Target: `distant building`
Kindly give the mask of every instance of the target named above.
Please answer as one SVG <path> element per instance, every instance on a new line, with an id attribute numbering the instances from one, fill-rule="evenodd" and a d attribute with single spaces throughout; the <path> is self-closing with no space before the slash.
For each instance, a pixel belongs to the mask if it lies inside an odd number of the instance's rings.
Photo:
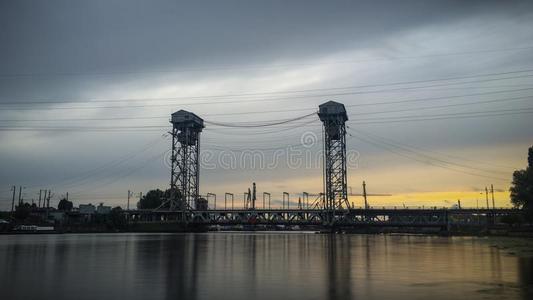
<path id="1" fill-rule="evenodd" d="M 100 203 L 97 208 L 96 213 L 99 214 L 109 214 L 111 211 L 111 206 L 104 206 L 103 203 Z"/>
<path id="2" fill-rule="evenodd" d="M 96 210 L 96 207 L 93 205 L 89 203 L 90 204 L 80 204 L 79 207 L 79 213 L 82 214 L 89 214 L 87 215 L 95 214 Z"/>
<path id="3" fill-rule="evenodd" d="M 65 219 L 65 212 L 61 211 L 52 211 L 50 212 L 49 213 L 49 218 L 55 220 L 53 221 L 63 222 Z"/>

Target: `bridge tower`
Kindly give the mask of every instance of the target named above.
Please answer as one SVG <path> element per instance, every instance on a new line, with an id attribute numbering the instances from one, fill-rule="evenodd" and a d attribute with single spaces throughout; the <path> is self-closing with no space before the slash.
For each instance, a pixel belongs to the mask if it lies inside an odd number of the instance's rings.
<path id="1" fill-rule="evenodd" d="M 171 115 L 170 123 L 173 125 L 172 132 L 171 176 L 170 184 L 171 192 L 169 203 L 169 210 L 174 211 L 179 210 L 183 211 L 196 208 L 197 201 L 199 201 L 199 176 L 200 134 L 204 127 L 204 120 L 195 114 L 184 110 L 179 110 Z"/>
<path id="2" fill-rule="evenodd" d="M 344 206 L 348 209 L 350 207 L 348 202 L 347 185 L 346 148 L 346 130 L 345 123 L 348 119 L 345 107 L 343 104 L 332 101 L 329 101 L 320 105 L 318 115 L 323 124 L 324 150 L 324 155 L 323 159 L 324 167 L 324 193 L 325 197 L 324 210 L 326 211 L 327 223 L 331 224 L 334 222 L 335 210 L 340 209 Z"/>

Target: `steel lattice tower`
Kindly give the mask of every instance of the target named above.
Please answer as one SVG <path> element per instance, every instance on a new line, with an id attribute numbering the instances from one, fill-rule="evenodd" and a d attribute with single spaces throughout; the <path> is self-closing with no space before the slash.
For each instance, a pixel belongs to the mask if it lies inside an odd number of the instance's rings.
<path id="1" fill-rule="evenodd" d="M 348 119 L 344 105 L 333 101 L 330 101 L 320 105 L 318 114 L 320 119 L 323 123 L 324 145 L 324 191 L 325 199 L 324 208 L 327 213 L 327 222 L 331 224 L 334 222 L 335 210 L 350 207 L 348 202 L 347 193 L 347 179 L 346 156 L 346 130 L 345 123 Z"/>
<path id="2" fill-rule="evenodd" d="M 204 126 L 204 120 L 193 113 L 184 110 L 180 110 L 172 114 L 171 122 L 173 126 L 172 133 L 171 175 L 170 185 L 171 189 L 171 193 L 169 201 L 169 209 L 172 211 L 194 209 L 199 196 L 199 174 L 200 134 Z"/>

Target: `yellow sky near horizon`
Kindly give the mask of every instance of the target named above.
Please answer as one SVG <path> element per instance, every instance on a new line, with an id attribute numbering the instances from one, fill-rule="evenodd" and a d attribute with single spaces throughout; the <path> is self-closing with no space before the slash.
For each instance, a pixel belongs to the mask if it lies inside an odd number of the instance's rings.
<path id="1" fill-rule="evenodd" d="M 403 207 L 404 203 L 406 207 L 450 207 L 455 204 L 460 200 L 463 208 L 486 208 L 486 199 L 485 192 L 465 191 L 448 191 L 446 192 L 429 192 L 392 194 L 391 196 L 372 196 L 368 197 L 369 205 L 373 207 Z M 512 208 L 508 191 L 494 191 L 495 207 Z M 363 205 L 363 197 L 352 196 L 349 201 L 358 207 Z M 489 205 L 492 209 L 492 201 L 490 191 L 489 192 Z"/>

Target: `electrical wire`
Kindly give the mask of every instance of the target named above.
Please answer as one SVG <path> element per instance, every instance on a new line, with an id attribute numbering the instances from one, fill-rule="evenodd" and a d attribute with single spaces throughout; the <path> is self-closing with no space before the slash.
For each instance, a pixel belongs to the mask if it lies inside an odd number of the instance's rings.
<path id="1" fill-rule="evenodd" d="M 397 104 L 434 101 L 439 100 L 446 100 L 466 97 L 479 96 L 485 96 L 511 92 L 521 92 L 533 90 L 533 88 L 526 88 L 522 89 L 517 89 L 498 91 L 494 91 L 456 95 L 407 99 L 392 101 L 385 101 L 369 103 L 352 104 L 344 105 L 347 107 L 358 107 Z M 101 118 L 78 118 L 56 119 L 9 119 L 0 120 L 0 122 L 39 122 L 43 121 L 47 122 L 60 121 L 91 121 L 130 120 L 153 119 L 169 119 L 169 116 L 152 116 L 144 117 L 123 117 Z M 287 112 L 312 110 L 316 111 L 316 107 L 311 107 L 307 108 L 282 110 L 240 112 L 239 114 L 262 114 L 276 112 Z M 475 104 L 486 102 L 485 103 L 511 101 L 507 99 L 518 99 L 518 97 L 510 98 L 498 100 L 490 100 L 478 102 L 467 102 Z M 220 113 L 218 114 L 205 114 L 205 116 L 229 116 L 237 113 Z M 470 105 L 465 103 L 464 105 Z"/>
<path id="2" fill-rule="evenodd" d="M 251 99 L 244 101 L 245 99 L 224 101 L 211 101 L 183 103 L 163 104 L 155 104 L 108 106 L 86 106 L 66 107 L 26 108 L 16 107 L 0 108 L 0 111 L 15 111 L 38 110 L 73 110 L 80 109 L 84 110 L 89 109 L 119 109 L 134 108 L 157 107 L 171 107 L 177 105 L 202 105 L 225 104 L 237 104 L 261 102 L 302 99 L 321 97 L 344 96 L 349 95 L 368 94 L 398 91 L 416 89 L 421 89 L 433 87 L 437 87 L 475 83 L 487 82 L 523 78 L 532 78 L 533 74 L 529 74 L 500 78 L 481 79 L 463 82 L 457 82 L 411 87 L 402 87 L 382 90 L 362 91 L 353 91 L 333 93 L 328 93 L 305 95 L 298 95 L 273 98 Z M 136 99 L 136 101 L 150 101 L 177 100 L 178 96 L 173 98 L 154 98 Z M 53 103 L 44 101 L 37 104 L 52 104 L 81 103 L 79 102 L 57 101 Z M 23 105 L 24 102 L 0 102 L 0 104 L 8 105 Z M 110 101 L 99 100 L 102 102 L 130 102 L 134 99 L 126 99 L 116 100 Z M 526 71 L 514 71 L 518 74 Z M 27 104 L 31 104 L 35 105 L 36 103 L 25 102 Z M 437 80 L 428 80 L 425 82 L 431 82 Z M 97 101 L 84 101 L 88 103 Z M 201 100 L 207 97 L 200 97 Z M 532 72 L 533 70 L 529 70 L 526 72 Z M 194 97 L 189 97 L 186 99 L 191 99 Z"/>
<path id="3" fill-rule="evenodd" d="M 75 176 L 71 176 L 53 184 L 50 185 L 55 186 L 61 185 L 65 187 L 69 187 L 78 185 L 83 182 L 93 177 L 98 176 L 102 176 L 102 172 L 104 172 L 109 169 L 118 167 L 120 165 L 134 158 L 152 148 L 156 146 L 163 140 L 161 135 L 158 138 L 150 141 L 141 147 L 139 151 L 132 152 L 125 155 L 119 158 L 112 160 L 101 165 L 97 167 L 84 172 L 80 174 Z"/>
<path id="4" fill-rule="evenodd" d="M 500 116 L 512 114 L 527 114 L 532 113 L 533 108 L 525 107 L 527 108 L 480 111 L 453 113 L 426 115 L 390 116 L 389 117 L 359 118 L 347 122 L 356 124 L 378 122 L 419 121 L 443 119 L 461 117 L 467 117 Z M 0 131 L 45 131 L 49 130 L 54 131 L 81 131 L 85 130 L 89 131 L 96 130 L 118 130 L 161 129 L 168 129 L 170 126 L 154 125 L 144 125 L 140 126 L 70 126 L 66 127 L 48 126 L 33 127 L 23 126 L 0 126 Z M 258 128 L 274 126 L 290 123 L 315 115 L 315 113 L 312 113 L 290 119 L 278 120 L 268 123 L 257 124 L 245 123 L 220 123 L 207 121 L 207 123 L 223 127 L 236 128 Z M 418 110 L 413 107 L 412 111 Z M 301 123 L 305 125 L 306 123 Z"/>
<path id="5" fill-rule="evenodd" d="M 148 162 L 149 163 L 164 156 L 167 151 L 162 152 L 164 153 L 159 153 L 156 155 L 151 157 L 145 161 L 144 161 L 142 165 L 126 172 L 126 173 L 121 174 L 120 176 L 116 176 L 110 181 L 108 181 L 102 184 L 99 184 L 99 188 L 104 187 L 117 182 L 118 181 L 126 178 L 132 175 L 136 172 L 146 167 Z M 87 189 L 79 191 L 75 191 L 74 193 L 81 193 L 86 192 L 89 190 Z"/>
<path id="6" fill-rule="evenodd" d="M 135 74 L 173 74 L 189 72 L 223 71 L 234 70 L 263 70 L 285 68 L 289 67 L 310 66 L 330 65 L 335 64 L 354 64 L 381 61 L 407 60 L 454 56 L 489 54 L 513 51 L 525 51 L 533 49 L 533 46 L 526 46 L 524 47 L 492 49 L 482 49 L 444 53 L 437 53 L 412 56 L 407 56 L 385 57 L 369 59 L 347 60 L 328 62 L 301 63 L 269 65 L 264 64 L 241 66 L 223 66 L 203 68 L 183 68 L 179 70 L 165 70 L 143 71 L 136 71 L 126 70 L 102 72 L 75 72 L 21 73 L 0 74 L 0 78 L 5 78 L 44 77 L 84 76 L 107 76 Z"/>
<path id="7" fill-rule="evenodd" d="M 123 102 L 150 101 L 167 101 L 182 100 L 220 98 L 229 98 L 287 94 L 330 91 L 336 90 L 359 89 L 404 85 L 434 82 L 458 80 L 505 75 L 528 73 L 533 72 L 533 69 L 526 69 L 524 70 L 518 70 L 503 72 L 450 77 L 408 81 L 402 81 L 396 82 L 346 86 L 342 87 L 322 88 L 296 90 L 282 91 L 270 91 L 250 93 L 226 94 L 199 96 L 166 97 L 154 98 L 133 98 L 111 99 L 70 99 L 66 98 L 60 99 L 45 99 L 28 101 L 28 100 L 23 101 L 19 100 L 15 102 L 0 102 L 0 104 L 6 105 L 29 104 L 56 104 L 89 102 L 90 103 Z"/>
<path id="8" fill-rule="evenodd" d="M 479 167 L 471 166 L 447 160 L 434 156 L 428 154 L 421 151 L 415 147 L 394 141 L 390 139 L 383 138 L 383 137 L 353 129 L 348 129 L 352 132 L 356 132 L 365 136 L 366 137 L 387 145 L 400 149 L 407 152 L 412 153 L 421 157 L 441 163 L 469 169 L 483 172 L 492 174 L 493 173 L 501 173 L 508 174 L 509 172 L 500 170 L 490 169 L 483 167 Z"/>
<path id="9" fill-rule="evenodd" d="M 429 152 L 433 153 L 453 159 L 457 159 L 468 162 L 471 162 L 484 165 L 490 165 L 496 168 L 502 168 L 508 170 L 513 170 L 516 168 L 506 165 L 495 164 L 491 161 L 481 161 L 470 158 L 468 158 L 461 156 L 453 155 L 432 149 L 429 149 L 422 147 L 404 143 L 388 138 L 367 132 L 358 129 L 350 128 L 348 125 L 349 130 L 357 132 L 364 135 L 389 141 L 389 142 L 393 143 L 416 150 L 424 152 Z"/>
<path id="10" fill-rule="evenodd" d="M 238 128 L 249 128 L 266 127 L 273 126 L 290 123 L 296 121 L 301 120 L 314 115 L 317 113 L 315 112 L 308 114 L 289 119 L 283 120 L 276 120 L 271 122 L 265 123 L 256 124 L 244 123 L 225 123 L 213 121 L 204 120 L 205 123 L 217 126 L 225 127 Z"/>
<path id="11" fill-rule="evenodd" d="M 445 114 L 422 116 L 404 116 L 400 117 L 378 118 L 371 118 L 359 120 L 355 120 L 349 121 L 346 123 L 359 125 L 366 124 L 379 124 L 396 123 L 409 122 L 432 121 L 437 120 L 460 119 L 464 119 L 485 117 L 502 116 L 512 115 L 529 114 L 533 113 L 532 107 L 527 109 L 528 110 L 522 109 L 508 110 L 508 112 L 500 112 L 494 111 L 493 113 L 487 112 L 479 112 L 461 113 Z"/>
<path id="12" fill-rule="evenodd" d="M 404 153 L 397 148 L 386 145 L 377 141 L 374 141 L 359 135 L 357 133 L 353 133 L 352 137 L 353 136 L 359 140 L 374 146 L 377 148 L 383 149 L 395 154 L 411 160 L 413 160 L 421 163 L 430 165 L 453 171 L 473 176 L 487 178 L 495 180 L 504 181 L 508 181 L 509 179 L 487 175 L 464 170 L 453 167 L 440 163 L 425 159 L 421 159 Z"/>

